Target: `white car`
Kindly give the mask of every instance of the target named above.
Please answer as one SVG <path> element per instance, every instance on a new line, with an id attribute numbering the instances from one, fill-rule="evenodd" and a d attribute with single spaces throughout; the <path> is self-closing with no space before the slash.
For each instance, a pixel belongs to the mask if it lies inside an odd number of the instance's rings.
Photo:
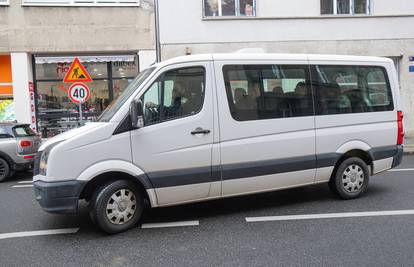
<path id="1" fill-rule="evenodd" d="M 57 213 L 73 213 L 77 211 L 79 198 L 90 202 L 90 213 L 94 222 L 107 233 L 116 233 L 131 228 L 140 220 L 145 198 L 153 208 L 324 183 L 328 183 L 334 192 L 344 199 L 357 198 L 366 191 L 370 176 L 395 167 L 401 163 L 403 135 L 401 104 L 397 76 L 392 60 L 384 58 L 347 56 L 269 54 L 239 54 L 235 53 L 186 56 L 159 63 L 141 72 L 117 100 L 107 108 L 98 121 L 56 136 L 41 146 L 35 165 L 34 186 L 37 200 L 45 211 Z"/>

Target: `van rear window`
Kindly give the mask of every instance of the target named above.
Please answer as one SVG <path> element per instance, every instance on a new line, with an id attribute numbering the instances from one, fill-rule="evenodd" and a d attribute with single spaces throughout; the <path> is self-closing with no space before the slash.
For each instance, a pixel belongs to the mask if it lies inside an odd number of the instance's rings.
<path id="1" fill-rule="evenodd" d="M 34 136 L 36 135 L 30 127 L 31 126 L 26 125 L 24 126 L 17 126 L 13 128 L 13 132 L 15 136 L 15 137 L 19 137 Z"/>
<path id="2" fill-rule="evenodd" d="M 378 66 L 352 66 L 340 65 L 336 66 L 332 65 L 318 65 L 314 67 L 314 73 L 311 77 L 315 77 L 312 82 L 316 97 L 316 111 L 317 115 L 356 113 L 384 111 L 393 110 L 393 103 L 390 85 L 385 68 Z"/>

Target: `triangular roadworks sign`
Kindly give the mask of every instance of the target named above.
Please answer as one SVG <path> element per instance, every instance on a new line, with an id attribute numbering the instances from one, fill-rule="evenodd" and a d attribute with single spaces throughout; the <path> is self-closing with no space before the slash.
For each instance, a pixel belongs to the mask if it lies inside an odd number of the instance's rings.
<path id="1" fill-rule="evenodd" d="M 75 58 L 69 70 L 66 74 L 64 80 L 62 81 L 66 83 L 83 82 L 92 82 L 92 80 L 89 74 L 81 63 L 78 58 Z"/>

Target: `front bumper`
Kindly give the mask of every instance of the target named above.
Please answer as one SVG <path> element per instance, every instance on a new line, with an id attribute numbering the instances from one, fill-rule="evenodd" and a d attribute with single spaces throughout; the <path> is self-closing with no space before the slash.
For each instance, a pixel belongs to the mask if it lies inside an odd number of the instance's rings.
<path id="1" fill-rule="evenodd" d="M 13 170 L 18 171 L 22 171 L 32 169 L 34 165 L 34 161 L 28 161 L 30 162 L 20 163 L 15 163 L 12 167 Z"/>
<path id="2" fill-rule="evenodd" d="M 44 210 L 50 213 L 76 213 L 78 209 L 78 201 L 82 190 L 85 183 L 77 180 L 71 181 L 54 182 L 34 181 L 34 188 L 36 199 Z"/>

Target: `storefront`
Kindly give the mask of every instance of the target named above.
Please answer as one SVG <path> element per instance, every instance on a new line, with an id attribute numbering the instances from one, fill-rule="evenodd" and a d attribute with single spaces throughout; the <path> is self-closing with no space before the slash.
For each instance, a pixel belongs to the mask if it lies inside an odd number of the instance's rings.
<path id="1" fill-rule="evenodd" d="M 44 138 L 48 138 L 72 128 L 79 127 L 79 107 L 70 101 L 67 91 L 70 84 L 63 83 L 63 79 L 71 64 L 75 56 L 34 56 L 34 81 L 36 96 L 36 112 L 37 116 L 38 130 Z M 119 96 L 126 87 L 139 72 L 138 58 L 137 54 L 130 54 L 132 55 L 78 56 L 79 60 L 83 64 L 93 80 L 89 85 L 91 91 L 89 100 L 82 105 L 83 121 L 92 121 L 97 119 L 102 112 L 109 104 L 112 100 Z"/>
<path id="2" fill-rule="evenodd" d="M 9 121 L 13 121 L 16 119 L 15 114 L 13 95 L 13 91 L 11 59 L 11 55 L 0 55 L 0 122 Z"/>

